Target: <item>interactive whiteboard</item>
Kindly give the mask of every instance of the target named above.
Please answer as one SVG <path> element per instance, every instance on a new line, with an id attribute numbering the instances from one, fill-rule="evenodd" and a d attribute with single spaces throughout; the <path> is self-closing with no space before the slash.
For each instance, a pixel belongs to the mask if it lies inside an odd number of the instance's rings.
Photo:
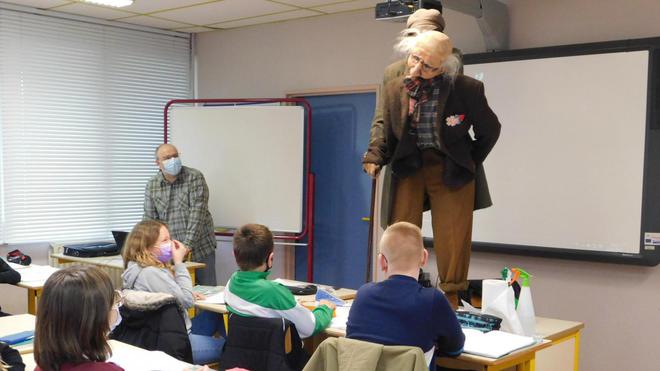
<path id="1" fill-rule="evenodd" d="M 474 215 L 473 240 L 498 244 L 636 254 L 640 252 L 645 143 L 647 120 L 647 94 L 649 67 L 649 51 L 634 51 L 509 61 L 466 65 L 465 74 L 483 81 L 488 102 L 502 123 L 501 137 L 484 164 L 494 205 L 487 209 L 476 211 Z M 433 236 L 428 212 L 424 218 L 424 236 Z"/>

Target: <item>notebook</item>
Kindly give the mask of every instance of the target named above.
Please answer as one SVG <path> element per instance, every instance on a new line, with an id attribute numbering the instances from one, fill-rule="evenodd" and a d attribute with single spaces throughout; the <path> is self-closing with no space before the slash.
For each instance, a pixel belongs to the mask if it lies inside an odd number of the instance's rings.
<path id="1" fill-rule="evenodd" d="M 467 353 L 490 358 L 499 358 L 519 349 L 535 344 L 536 340 L 531 337 L 522 336 L 496 330 L 484 333 L 478 330 L 470 329 L 462 329 L 465 336 L 465 342 L 463 351 Z"/>

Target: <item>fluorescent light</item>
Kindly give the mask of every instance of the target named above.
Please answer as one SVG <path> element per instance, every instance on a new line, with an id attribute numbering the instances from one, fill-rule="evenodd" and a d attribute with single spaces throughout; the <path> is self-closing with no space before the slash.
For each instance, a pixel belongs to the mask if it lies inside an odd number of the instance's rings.
<path id="1" fill-rule="evenodd" d="M 120 7 L 124 7 L 129 6 L 133 4 L 134 0 L 82 0 L 82 2 L 92 3 L 94 4 L 119 8 Z"/>

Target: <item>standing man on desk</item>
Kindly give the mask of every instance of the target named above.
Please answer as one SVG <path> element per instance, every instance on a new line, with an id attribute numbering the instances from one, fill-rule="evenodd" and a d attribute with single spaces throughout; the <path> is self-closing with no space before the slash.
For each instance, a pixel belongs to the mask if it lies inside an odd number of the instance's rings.
<path id="1" fill-rule="evenodd" d="M 482 189 L 475 185 L 481 165 L 499 137 L 500 123 L 488 105 L 481 82 L 458 73 L 456 59 L 452 53 L 453 46 L 449 37 L 439 31 L 427 31 L 416 36 L 403 73 L 382 83 L 382 121 L 374 120 L 369 146 L 363 160 L 363 169 L 375 178 L 383 165 L 390 164 L 393 174 L 391 222 L 406 221 L 421 227 L 423 211 L 430 206 L 438 275 L 441 287 L 454 307 L 458 305 L 457 292 L 466 289 L 471 246 L 472 214 Z M 470 128 L 474 133 L 474 139 L 470 133 Z"/>
<path id="2" fill-rule="evenodd" d="M 167 223 L 173 239 L 179 240 L 192 249 L 192 261 L 206 264 L 205 268 L 197 271 L 197 282 L 202 285 L 216 285 L 215 258 L 216 243 L 213 220 L 208 208 L 209 190 L 203 174 L 199 171 L 190 167 L 182 166 L 177 148 L 170 144 L 162 144 L 156 150 L 156 163 L 161 170 L 148 181 L 145 192 L 144 215 L 145 220 L 154 219 Z"/>

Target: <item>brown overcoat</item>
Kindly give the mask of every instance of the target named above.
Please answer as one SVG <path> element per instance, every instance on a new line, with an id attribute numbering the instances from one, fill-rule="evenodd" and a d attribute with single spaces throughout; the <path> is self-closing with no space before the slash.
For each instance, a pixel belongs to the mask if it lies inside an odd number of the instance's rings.
<path id="1" fill-rule="evenodd" d="M 443 149 L 447 157 L 446 169 L 443 179 L 450 186 L 459 187 L 473 179 L 475 180 L 475 210 L 490 207 L 492 203 L 482 163 L 498 139 L 501 126 L 496 116 L 490 108 L 485 97 L 483 84 L 479 81 L 463 75 L 458 75 L 452 87 L 443 112 L 439 112 L 440 118 L 439 135 Z M 385 71 L 377 102 L 371 129 L 369 146 L 362 163 L 373 163 L 383 166 L 390 164 L 399 169 L 406 169 L 411 166 L 415 167 L 416 145 L 415 138 L 407 138 L 409 125 L 407 108 L 409 99 L 403 83 L 407 68 L 405 59 L 389 65 Z M 386 166 L 381 213 L 381 221 L 384 226 L 389 224 L 394 186 L 397 176 L 392 174 L 390 166 Z M 453 115 L 465 115 L 465 119 L 461 124 L 454 126 L 446 126 L 446 118 Z M 471 127 L 474 132 L 474 139 L 470 134 Z"/>

